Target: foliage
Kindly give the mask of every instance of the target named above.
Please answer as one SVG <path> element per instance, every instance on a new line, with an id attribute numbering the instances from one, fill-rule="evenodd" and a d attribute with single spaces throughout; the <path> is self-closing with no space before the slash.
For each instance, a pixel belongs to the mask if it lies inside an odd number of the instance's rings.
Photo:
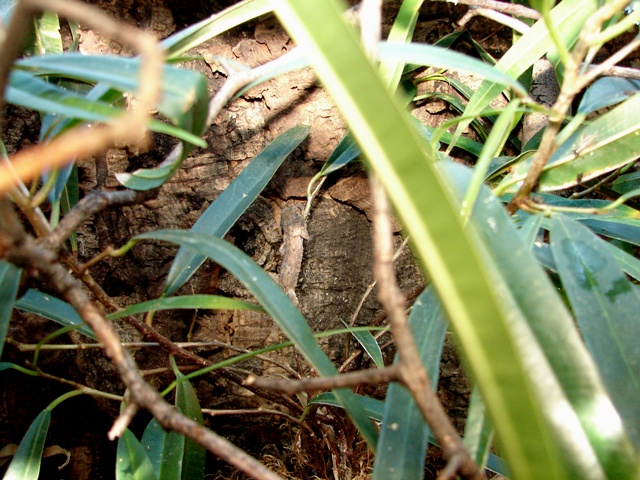
<path id="1" fill-rule="evenodd" d="M 338 0 L 246 0 L 165 40 L 161 45 L 170 61 L 211 38 L 272 11 L 299 46 L 298 54 L 255 75 L 236 90 L 309 65 L 333 98 L 350 129 L 311 183 L 362 157 L 370 171 L 381 180 L 411 240 L 412 247 L 432 285 L 417 299 L 409 319 L 422 361 L 435 386 L 447 322 L 456 339 L 467 371 L 475 383 L 464 442 L 479 465 L 514 478 L 637 478 L 640 443 L 639 306 L 640 264 L 634 254 L 640 244 L 640 212 L 632 198 L 640 194 L 634 163 L 637 159 L 639 81 L 606 76 L 592 60 L 601 46 L 633 25 L 638 14 L 619 15 L 626 3 L 615 0 L 602 6 L 591 0 L 563 0 L 554 7 L 548 2 L 535 2 L 541 18 L 494 64 L 448 50 L 459 36 L 449 36 L 434 46 L 411 42 L 422 0 L 404 0 L 386 43 L 364 45 L 344 16 L 345 6 Z M 163 296 L 110 313 L 109 319 L 168 309 L 244 309 L 267 312 L 319 376 L 338 374 L 298 307 L 249 256 L 222 238 L 263 190 L 288 155 L 302 145 L 311 127 L 294 125 L 257 155 L 188 231 L 152 231 L 138 235 L 113 256 L 124 254 L 138 242 L 153 239 L 181 245 L 165 281 Z M 5 101 L 35 110 L 43 116 L 43 144 L 87 123 L 115 123 L 125 110 L 124 95 L 139 88 L 138 72 L 144 60 L 61 53 L 57 16 L 49 12 L 35 22 L 35 55 L 16 61 L 10 76 Z M 307 417 L 318 405 L 343 407 L 375 456 L 372 478 L 422 479 L 427 442 L 437 443 L 410 394 L 396 382 L 389 387 L 385 403 L 340 388 L 300 403 Z M 161 99 L 156 108 L 164 120 L 150 120 L 147 129 L 175 136 L 180 145 L 157 167 L 117 175 L 124 188 L 141 192 L 161 188 L 176 172 L 194 147 L 207 145 L 200 139 L 212 121 L 206 81 L 201 74 L 167 64 L 162 68 Z M 118 443 L 117 478 L 203 478 L 205 449 L 152 419 L 140 441 L 127 429 Z M 80 202 L 71 167 L 41 172 L 44 181 L 30 190 L 18 179 L 5 192 L 43 238 Z M 36 313 L 94 339 L 98 336 L 84 322 L 84 317 L 63 300 L 34 289 L 19 294 L 21 269 L 0 259 L 0 353 L 5 343 L 13 308 Z M 413 73 L 421 66 L 437 67 L 439 77 L 461 91 L 461 98 L 439 95 L 463 113 L 459 117 L 435 130 L 419 124 L 406 113 L 406 102 L 394 94 L 402 84 L 421 81 Z M 173 296 L 208 258 L 229 271 L 252 293 L 260 305 L 206 295 Z M 36 478 L 54 402 L 34 420 L 4 478 Z M 529 98 L 525 73 L 544 55 L 553 62 L 561 85 L 560 99 L 550 107 Z M 202 425 L 197 396 L 188 379 L 221 366 L 217 364 L 185 377 L 175 365 L 175 397 L 177 409 Z M 522 147 L 517 135 L 524 115 L 547 115 L 550 125 Z M 379 346 L 368 332 L 352 333 L 379 368 L 383 366 Z M 474 92 L 445 71 L 465 71 L 485 79 Z M 478 156 L 473 169 L 457 165 L 450 155 L 457 146 Z M 39 376 L 35 354 L 33 369 L 5 362 L 0 366 Z M 460 137 L 468 125 L 475 125 L 480 140 Z M 53 213 L 48 220 L 37 208 L 47 198 Z M 489 452 L 493 435 L 502 461 Z M 496 96 L 503 99 L 501 108 L 489 107 Z M 638 36 L 629 42 L 627 54 L 639 43 Z M 569 106 L 581 95 L 575 115 Z M 412 101 L 428 98 L 432 94 L 413 95 Z M 3 175 L 11 172 L 5 154 Z M 369 419 L 381 421 L 380 432 Z"/>

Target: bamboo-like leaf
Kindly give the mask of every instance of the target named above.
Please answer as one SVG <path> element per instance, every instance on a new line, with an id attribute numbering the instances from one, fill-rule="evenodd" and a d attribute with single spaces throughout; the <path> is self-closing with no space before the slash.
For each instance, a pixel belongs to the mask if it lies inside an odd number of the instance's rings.
<path id="1" fill-rule="evenodd" d="M 15 304 L 16 308 L 40 315 L 64 326 L 78 325 L 78 331 L 92 339 L 97 339 L 90 327 L 84 323 L 82 319 L 71 305 L 59 299 L 52 296 L 30 288 L 25 295 L 18 300 Z"/>
<path id="2" fill-rule="evenodd" d="M 493 436 L 494 430 L 489 418 L 485 403 L 479 390 L 475 387 L 472 392 L 468 412 L 466 426 L 465 424 L 464 444 L 472 457 L 479 466 L 483 467 L 486 463 Z"/>
<path id="3" fill-rule="evenodd" d="M 272 142 L 255 158 L 251 162 L 212 204 L 207 209 L 190 230 L 195 233 L 204 233 L 223 237 L 237 220 L 254 201 L 270 180 L 287 156 L 308 136 L 310 128 L 305 126 L 297 126 L 280 135 Z M 186 283 L 202 264 L 206 258 L 182 246 L 177 253 L 165 282 L 164 295 L 170 295 Z"/>
<path id="4" fill-rule="evenodd" d="M 580 102 L 577 113 L 585 116 L 597 110 L 615 105 L 627 99 L 632 96 L 640 90 L 640 81 L 625 78 L 613 77 L 604 77 L 597 80 L 586 89 Z"/>
<path id="5" fill-rule="evenodd" d="M 176 389 L 176 406 L 181 412 L 192 420 L 204 426 L 203 417 L 197 395 L 192 385 L 178 369 L 174 367 L 177 380 L 183 380 L 178 385 Z M 206 451 L 203 447 L 189 439 L 185 439 L 182 467 L 182 480 L 198 479 L 204 478 L 205 470 Z"/>
<path id="6" fill-rule="evenodd" d="M 567 478 L 572 474 L 558 447 L 554 428 L 548 422 L 549 411 L 529 380 L 530 352 L 524 354 L 523 347 L 530 339 L 530 332 L 517 330 L 518 345 L 514 341 L 513 304 L 507 301 L 501 288 L 494 284 L 496 279 L 478 239 L 472 229 L 463 229 L 459 211 L 446 180 L 434 166 L 436 155 L 412 130 L 405 114 L 391 96 L 362 51 L 354 31 L 342 20 L 340 3 L 329 0 L 280 0 L 275 3 L 278 16 L 310 60 L 321 80 L 331 94 L 394 203 L 432 280 L 488 405 L 507 458 L 513 467 L 515 478 Z M 560 392 L 554 392 L 553 401 L 561 397 Z"/>
<path id="7" fill-rule="evenodd" d="M 94 100 L 56 86 L 27 72 L 17 70 L 12 73 L 6 97 L 7 102 L 44 113 L 54 114 L 88 122 L 106 122 L 125 111 L 105 102 Z M 200 147 L 206 147 L 206 142 L 199 137 L 185 130 L 153 119 L 149 125 L 149 130 L 170 135 Z"/>
<path id="8" fill-rule="evenodd" d="M 41 412 L 34 420 L 23 438 L 6 473 L 3 478 L 5 480 L 37 480 L 39 475 L 42 455 L 51 419 L 51 410 L 47 408 Z"/>
<path id="9" fill-rule="evenodd" d="M 15 303 L 21 276 L 21 270 L 6 261 L 0 260 L 0 356 L 1 356 Z"/>
<path id="10" fill-rule="evenodd" d="M 156 239 L 176 243 L 211 259 L 229 271 L 252 292 L 265 309 L 311 364 L 321 374 L 327 376 L 338 374 L 336 368 L 318 345 L 311 330 L 302 314 L 270 276 L 263 271 L 252 259 L 240 250 L 219 238 L 200 233 L 195 234 L 191 231 L 158 231 L 145 233 L 137 236 L 136 239 Z M 373 450 L 377 442 L 377 433 L 369 421 L 360 404 L 354 400 L 353 393 L 347 389 L 336 389 L 335 393 L 369 445 Z"/>
<path id="11" fill-rule="evenodd" d="M 235 4 L 228 8 L 204 20 L 174 34 L 163 41 L 162 45 L 166 50 L 169 59 L 176 58 L 185 52 L 198 45 L 228 30 L 243 24 L 260 16 L 269 13 L 272 9 L 270 0 L 245 0 Z"/>
<path id="12" fill-rule="evenodd" d="M 604 242 L 580 223 L 562 215 L 553 215 L 551 235 L 551 247 L 562 283 L 565 289 L 587 345 L 599 369 L 605 385 L 623 420 L 625 426 L 636 446 L 640 446 L 640 374 L 638 368 L 640 361 L 640 322 L 637 317 L 640 306 L 640 296 L 605 247 Z M 612 431 L 620 429 L 622 425 L 616 425 L 616 418 L 604 420 Z"/>
<path id="13" fill-rule="evenodd" d="M 144 449 L 133 433 L 127 428 L 119 439 L 117 447 L 116 470 L 116 480 L 159 480 L 152 464 Z"/>
<path id="14" fill-rule="evenodd" d="M 111 320 L 137 314 L 160 310 L 177 309 L 210 309 L 233 310 L 250 310 L 259 312 L 263 312 L 263 309 L 255 305 L 242 301 L 226 297 L 213 295 L 184 295 L 186 296 L 169 297 L 165 297 L 128 306 L 111 314 L 107 315 L 107 319 Z"/>
<path id="15" fill-rule="evenodd" d="M 640 133 L 640 120 L 637 113 L 640 108 L 640 94 L 636 94 L 610 111 L 600 116 L 572 135 L 557 149 L 544 169 L 539 181 L 539 188 L 542 192 L 568 188 L 616 169 L 631 162 L 640 157 L 637 140 Z M 514 186 L 524 178 L 528 166 L 525 162 L 504 180 L 504 184 L 513 184 Z"/>
<path id="16" fill-rule="evenodd" d="M 351 333 L 356 340 L 373 361 L 378 368 L 384 368 L 384 361 L 380 347 L 372 333 L 368 331 L 354 330 Z M 349 325 L 343 321 L 345 327 L 349 328 Z"/>
<path id="17" fill-rule="evenodd" d="M 57 14 L 50 12 L 45 12 L 37 18 L 34 18 L 36 43 L 40 55 L 49 54 L 59 54 L 63 53 L 63 47 L 60 32 L 60 26 Z"/>
<path id="18" fill-rule="evenodd" d="M 389 386 L 386 398 L 378 449 L 374 465 L 373 480 L 382 480 L 392 478 L 402 478 L 403 480 L 420 479 L 424 478 L 424 466 L 428 441 L 431 432 L 409 392 L 399 384 L 393 383 Z M 440 303 L 435 294 L 433 288 L 427 288 L 418 298 L 414 304 L 409 321 L 420 354 L 421 360 L 432 382 L 431 387 L 435 390 L 438 380 L 441 355 L 446 329 L 446 323 Z"/>
<path id="19" fill-rule="evenodd" d="M 518 40 L 496 64 L 495 68 L 513 78 L 517 78 L 550 50 L 555 47 L 543 20 L 539 20 L 529 31 Z M 599 4 L 596 0 L 563 0 L 556 5 L 549 14 L 560 35 L 562 42 L 566 45 L 572 44 L 578 36 L 586 19 L 595 11 Z M 472 118 L 490 104 L 493 99 L 501 93 L 503 87 L 497 83 L 485 80 L 478 89 L 470 101 L 464 115 Z M 468 125 L 471 120 L 465 120 L 458 125 L 455 135 L 456 140 Z"/>
<path id="20" fill-rule="evenodd" d="M 182 467 L 185 442 L 185 437 L 174 431 L 165 431 L 154 417 L 149 423 L 144 432 L 140 444 L 152 464 L 157 480 L 181 480 L 182 474 Z"/>
<path id="21" fill-rule="evenodd" d="M 611 187 L 615 192 L 622 194 L 635 190 L 640 188 L 640 172 L 633 172 L 627 174 L 621 175 L 614 181 Z"/>

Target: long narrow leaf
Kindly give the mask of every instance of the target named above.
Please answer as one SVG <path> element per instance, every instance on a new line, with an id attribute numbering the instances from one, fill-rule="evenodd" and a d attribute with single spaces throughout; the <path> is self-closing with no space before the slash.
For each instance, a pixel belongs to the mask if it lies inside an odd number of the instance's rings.
<path id="1" fill-rule="evenodd" d="M 181 480 L 182 474 L 182 466 L 185 441 L 185 437 L 174 431 L 165 431 L 154 417 L 149 423 L 144 432 L 140 443 L 142 448 L 146 452 L 158 480 Z"/>
<path id="2" fill-rule="evenodd" d="M 259 267 L 253 260 L 240 250 L 219 238 L 200 233 L 196 234 L 190 231 L 156 231 L 138 235 L 136 239 L 153 239 L 169 241 L 186 247 L 216 262 L 228 270 L 251 291 L 284 332 L 319 373 L 327 376 L 337 374 L 337 370 L 330 360 L 318 345 L 309 326 L 300 312 L 274 280 Z M 377 434 L 361 406 L 354 398 L 351 390 L 337 389 L 335 393 L 369 445 L 373 450 L 377 442 Z"/>
<path id="3" fill-rule="evenodd" d="M 588 229 L 577 222 L 561 215 L 554 215 L 551 233 L 551 246 L 561 280 L 572 306 L 586 343 L 593 356 L 608 390 L 636 447 L 640 446 L 640 372 L 638 368 L 640 361 L 640 322 L 638 316 L 640 305 L 640 295 L 619 268 L 616 261 L 605 247 L 604 242 Z M 609 428 L 615 429 L 615 419 L 610 419 Z"/>
<path id="4" fill-rule="evenodd" d="M 39 475 L 41 460 L 51 418 L 51 409 L 44 409 L 34 420 L 23 438 L 3 479 L 6 480 L 37 480 Z"/>
<path id="5" fill-rule="evenodd" d="M 423 478 L 428 439 L 431 432 L 409 392 L 397 383 L 393 383 L 389 386 L 386 398 L 382 428 L 374 465 L 373 480 L 382 480 L 392 478 L 413 479 L 418 480 Z M 409 320 L 416 343 L 420 352 L 421 360 L 432 382 L 432 388 L 436 388 L 438 380 L 441 355 L 446 329 L 446 324 L 441 305 L 432 288 L 427 288 L 418 298 L 414 304 Z"/>
<path id="6" fill-rule="evenodd" d="M 133 433 L 127 428 L 119 439 L 117 447 L 116 469 L 116 480 L 158 480 L 158 479 L 151 462 L 144 449 Z"/>
<path id="7" fill-rule="evenodd" d="M 280 0 L 275 3 L 278 16 L 305 53 L 342 112 L 353 133 L 385 187 L 410 233 L 417 250 L 434 284 L 492 414 L 509 463 L 514 466 L 514 476 L 521 478 L 568 478 L 569 472 L 558 450 L 552 427 L 545 421 L 540 398 L 531 388 L 524 356 L 513 341 L 513 325 L 508 310 L 512 305 L 503 303 L 483 258 L 479 242 L 473 231 L 464 229 L 449 186 L 434 164 L 437 155 L 413 132 L 407 117 L 392 97 L 363 52 L 353 31 L 342 19 L 341 3 L 329 0 Z"/>
<path id="8" fill-rule="evenodd" d="M 5 261 L 0 260 L 0 357 L 2 353 L 12 314 L 20 281 L 21 270 Z"/>
<path id="9" fill-rule="evenodd" d="M 184 380 L 177 385 L 176 392 L 176 406 L 181 412 L 192 420 L 204 426 L 204 420 L 196 392 L 190 382 L 184 379 L 184 375 L 176 368 L 174 368 L 177 380 Z M 204 477 L 205 470 L 206 450 L 202 446 L 189 439 L 185 439 L 182 469 L 182 480 L 199 479 Z"/>
<path id="10" fill-rule="evenodd" d="M 310 131 L 309 127 L 297 126 L 280 135 L 272 142 L 255 158 L 251 162 L 212 204 L 207 209 L 190 230 L 195 233 L 204 233 L 223 237 L 242 214 L 249 207 L 264 188 L 288 155 L 306 138 Z M 164 294 L 169 295 L 184 285 L 204 262 L 205 256 L 181 247 L 176 255 L 165 283 Z"/>

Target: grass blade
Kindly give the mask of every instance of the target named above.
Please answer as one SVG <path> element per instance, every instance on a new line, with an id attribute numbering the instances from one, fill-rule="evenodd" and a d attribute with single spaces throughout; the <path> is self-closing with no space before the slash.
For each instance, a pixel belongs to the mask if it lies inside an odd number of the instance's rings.
<path id="1" fill-rule="evenodd" d="M 21 276 L 21 270 L 5 261 L 0 260 L 0 356 L 1 356 L 15 303 Z"/>
<path id="2" fill-rule="evenodd" d="M 204 425 L 203 417 L 197 395 L 192 385 L 178 369 L 174 367 L 177 380 L 184 380 L 177 384 L 176 395 L 176 406 L 182 413 L 200 425 Z M 185 439 L 181 480 L 187 480 L 204 478 L 205 470 L 206 450 L 201 446 L 189 439 Z"/>
<path id="3" fill-rule="evenodd" d="M 185 437 L 174 431 L 165 431 L 154 417 L 149 423 L 144 432 L 140 444 L 151 462 L 153 469 L 158 480 L 181 480 L 183 456 L 185 443 Z"/>

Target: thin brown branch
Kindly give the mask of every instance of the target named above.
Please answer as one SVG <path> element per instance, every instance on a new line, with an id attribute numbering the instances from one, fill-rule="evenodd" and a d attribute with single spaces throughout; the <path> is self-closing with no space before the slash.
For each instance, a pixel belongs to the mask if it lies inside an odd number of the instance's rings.
<path id="1" fill-rule="evenodd" d="M 523 18 L 528 18 L 537 20 L 541 18 L 540 12 L 522 5 L 509 3 L 495 0 L 456 0 L 455 3 L 484 8 Z M 447 2 L 451 2 L 451 0 L 436 0 L 434 1 Z"/>
<path id="2" fill-rule="evenodd" d="M 278 391 L 289 394 L 293 394 L 301 392 L 319 390 L 330 390 L 336 388 L 348 388 L 362 385 L 386 383 L 400 379 L 399 372 L 395 366 L 391 366 L 382 369 L 378 368 L 357 371 L 329 377 L 325 377 L 305 378 L 298 380 L 276 377 L 263 377 L 249 376 L 245 381 L 245 385 L 252 386 Z"/>
<path id="3" fill-rule="evenodd" d="M 459 474 L 462 478 L 478 480 L 486 478 L 471 457 L 450 421 L 438 397 L 431 387 L 431 382 L 423 365 L 405 313 L 404 297 L 397 284 L 393 262 L 393 229 L 391 219 L 391 211 L 387 197 L 381 182 L 373 175 L 370 181 L 373 211 L 374 276 L 377 282 L 378 299 L 387 313 L 398 354 L 398 367 L 401 381 L 410 392 L 423 416 L 441 445 L 444 458 L 449 462 L 439 479 L 454 478 Z"/>

